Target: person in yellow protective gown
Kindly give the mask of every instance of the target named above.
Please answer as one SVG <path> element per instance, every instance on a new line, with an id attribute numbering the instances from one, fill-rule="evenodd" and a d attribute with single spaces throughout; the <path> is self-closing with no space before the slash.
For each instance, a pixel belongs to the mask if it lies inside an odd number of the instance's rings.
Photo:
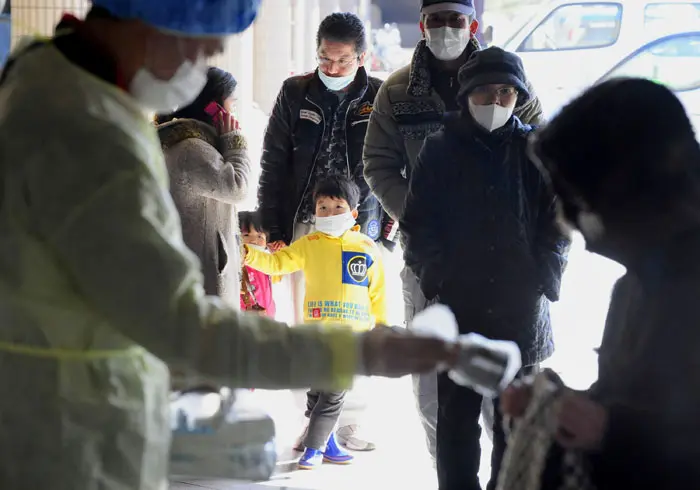
<path id="1" fill-rule="evenodd" d="M 170 440 L 168 367 L 225 386 L 273 388 L 316 386 L 332 389 L 347 387 L 355 373 L 394 375 L 433 369 L 439 361 L 456 362 L 456 348 L 435 339 L 422 339 L 384 327 L 362 335 L 347 328 L 302 327 L 290 329 L 265 317 L 241 314 L 204 294 L 199 262 L 183 243 L 180 221 L 168 191 L 167 175 L 158 137 L 144 110 L 169 111 L 194 99 L 205 82 L 206 58 L 222 51 L 224 36 L 245 29 L 255 17 L 258 0 L 95 0 L 86 21 L 66 16 L 53 39 L 24 41 L 4 69 L 0 89 L 0 490 L 158 490 L 167 488 L 167 465 Z"/>

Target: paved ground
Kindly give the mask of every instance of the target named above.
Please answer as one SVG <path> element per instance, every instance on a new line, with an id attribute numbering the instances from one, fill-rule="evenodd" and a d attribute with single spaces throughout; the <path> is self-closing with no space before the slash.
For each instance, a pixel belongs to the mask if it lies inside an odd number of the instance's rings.
<path id="1" fill-rule="evenodd" d="M 349 466 L 327 466 L 315 471 L 296 471 L 296 457 L 290 451 L 281 458 L 278 474 L 273 481 L 252 487 L 242 486 L 243 489 L 287 488 L 315 490 L 328 489 L 341 490 L 363 488 L 372 489 L 395 488 L 410 488 L 431 490 L 437 487 L 431 463 L 425 447 L 422 432 L 412 401 L 410 378 L 397 380 L 372 380 L 374 405 L 367 415 L 366 431 L 373 435 L 379 449 L 372 453 L 358 454 L 355 463 Z M 259 392 L 261 403 L 273 408 L 280 443 L 287 441 L 290 445 L 298 433 L 301 422 L 298 416 L 294 395 L 289 392 Z M 197 480 L 193 482 L 201 488 L 224 490 L 239 489 L 230 482 Z M 172 489 L 185 490 L 194 490 L 197 486 L 173 485 Z"/>
<path id="2" fill-rule="evenodd" d="M 372 380 L 371 392 L 372 406 L 367 416 L 366 427 L 378 445 L 376 453 L 358 454 L 355 464 L 346 467 L 326 466 L 316 471 L 306 472 L 297 471 L 291 454 L 283 455 L 277 476 L 270 482 L 255 485 L 245 484 L 238 486 L 231 482 L 198 480 L 185 484 L 173 484 L 172 490 L 193 490 L 197 489 L 224 490 L 304 489 L 309 490 L 399 489 L 432 490 L 437 488 L 434 472 L 426 450 L 420 425 L 412 399 L 410 377 L 397 380 Z M 586 389 L 596 377 L 597 367 L 593 348 L 599 345 L 611 287 L 614 281 L 624 271 L 620 266 L 585 252 L 581 242 L 577 241 L 572 249 L 569 266 L 563 284 L 561 301 L 554 306 L 552 313 L 558 351 L 548 364 L 560 372 L 571 388 Z M 291 445 L 301 425 L 299 402 L 291 392 L 256 392 L 262 405 L 268 407 L 277 425 L 278 440 L 282 444 Z M 401 321 L 401 296 L 396 276 L 388 288 L 394 293 L 389 300 L 394 307 L 391 314 L 396 324 Z M 481 473 L 482 485 L 486 483 L 489 471 L 490 441 L 484 436 L 482 440 L 483 451 Z"/>

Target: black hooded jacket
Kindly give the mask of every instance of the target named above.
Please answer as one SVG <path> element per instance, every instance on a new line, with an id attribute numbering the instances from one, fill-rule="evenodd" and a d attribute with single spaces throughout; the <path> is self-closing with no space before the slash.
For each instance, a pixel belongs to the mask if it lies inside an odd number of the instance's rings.
<path id="1" fill-rule="evenodd" d="M 554 198 L 537 169 L 526 156 L 526 140 L 533 127 L 522 124 L 514 115 L 506 126 L 489 134 L 466 118 L 452 117 L 445 124 L 445 128 L 428 137 L 413 171 L 405 214 L 401 224 L 406 243 L 404 251 L 406 263 L 417 275 L 423 292 L 429 300 L 437 297 L 454 310 L 462 333 L 475 332 L 494 339 L 515 341 L 520 347 L 525 365 L 542 361 L 553 353 L 553 345 L 549 314 L 549 302 L 558 300 L 561 279 L 570 242 L 561 232 L 556 223 Z"/>

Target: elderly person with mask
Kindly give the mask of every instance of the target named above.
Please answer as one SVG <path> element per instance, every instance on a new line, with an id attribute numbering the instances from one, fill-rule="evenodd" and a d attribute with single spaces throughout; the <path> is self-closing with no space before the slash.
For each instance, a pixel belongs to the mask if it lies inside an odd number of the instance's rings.
<path id="1" fill-rule="evenodd" d="M 157 116 L 158 130 L 170 179 L 170 191 L 181 219 L 185 244 L 196 254 L 202 265 L 205 294 L 218 296 L 229 305 L 238 306 L 240 302 L 241 276 L 241 239 L 236 206 L 246 199 L 250 188 L 251 170 L 246 141 L 232 112 L 235 102 L 234 93 L 237 83 L 230 73 L 215 67 L 208 67 L 206 85 L 194 101 L 174 112 Z"/>
<path id="2" fill-rule="evenodd" d="M 534 128 L 522 123 L 513 113 L 530 99 L 520 58 L 497 47 L 474 53 L 459 73 L 460 89 L 458 101 L 462 110 L 446 121 L 445 128 L 427 138 L 412 174 L 402 227 L 405 236 L 405 263 L 416 273 L 422 293 L 429 301 L 438 301 L 450 306 L 455 313 L 461 333 L 474 332 L 493 339 L 515 341 L 521 349 L 524 367 L 531 366 L 549 357 L 553 351 L 548 302 L 557 300 L 569 242 L 556 225 L 554 199 L 537 169 L 526 156 L 527 138 Z M 472 390 L 457 385 L 444 373 L 438 379 L 437 465 L 440 490 L 480 490 L 478 479 L 481 396 Z M 488 488 L 493 488 L 505 446 L 501 415 L 497 410 L 494 425 L 494 448 L 492 458 L 492 480 Z"/>
<path id="3" fill-rule="evenodd" d="M 411 63 L 390 75 L 377 93 L 364 144 L 364 171 L 367 184 L 387 212 L 400 223 L 403 216 L 408 187 L 417 158 L 425 140 L 429 135 L 442 128 L 444 113 L 458 110 L 458 72 L 472 54 L 481 49 L 475 37 L 478 25 L 473 0 L 421 0 L 418 26 L 423 37 L 415 49 Z M 434 373 L 414 377 L 414 390 L 431 454 L 435 453 L 435 429 L 437 417 L 437 379 Z M 421 291 L 414 271 L 407 265 L 401 273 L 406 321 L 410 327 L 410 320 L 428 304 Z M 530 97 L 515 109 L 515 115 L 526 125 L 540 122 L 541 106 L 529 82 L 524 82 Z"/>
<path id="4" fill-rule="evenodd" d="M 642 79 L 614 79 L 593 87 L 562 110 L 533 143 L 533 153 L 559 199 L 561 220 L 583 233 L 587 249 L 625 265 L 627 273 L 619 279 L 613 291 L 599 355 L 598 381 L 588 390 L 580 393 L 562 386 L 549 423 L 553 443 L 542 476 L 538 465 L 526 465 L 542 483 L 534 490 L 556 490 L 562 487 L 565 464 L 576 454 L 596 490 L 700 488 L 700 357 L 698 351 L 700 336 L 700 147 L 681 102 L 664 86 Z M 531 400 L 531 384 L 507 389 L 502 398 L 504 412 L 520 418 Z M 513 442 L 534 450 L 531 437 L 519 442 L 517 436 Z M 510 471 L 503 471 L 504 489 L 514 476 Z"/>

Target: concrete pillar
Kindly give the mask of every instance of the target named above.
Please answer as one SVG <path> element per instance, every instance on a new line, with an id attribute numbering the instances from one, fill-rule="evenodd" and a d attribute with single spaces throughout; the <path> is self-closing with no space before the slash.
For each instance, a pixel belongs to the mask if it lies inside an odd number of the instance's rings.
<path id="1" fill-rule="evenodd" d="M 226 42 L 226 46 L 223 53 L 209 60 L 210 65 L 216 66 L 229 72 L 235 77 L 238 83 L 236 89 L 235 97 L 238 99 L 237 108 L 237 115 L 241 121 L 246 121 L 249 115 L 248 113 L 254 100 L 254 27 L 251 27 L 242 33 L 231 37 Z"/>
<path id="2" fill-rule="evenodd" d="M 339 5 L 339 10 L 346 12 L 350 12 L 358 15 L 360 0 L 340 0 Z"/>
<path id="3" fill-rule="evenodd" d="M 292 69 L 292 10 L 289 0 L 266 0 L 262 5 L 255 24 L 254 33 L 254 98 L 264 112 L 269 113 L 284 80 L 290 76 Z"/>
<path id="4" fill-rule="evenodd" d="M 330 14 L 336 12 L 342 11 L 341 6 L 341 0 L 321 0 L 320 5 L 320 16 L 321 20 Z"/>
<path id="5" fill-rule="evenodd" d="M 317 51 L 316 42 L 316 36 L 319 25 L 322 19 L 321 14 L 321 0 L 306 0 L 305 23 L 304 44 L 303 50 L 304 52 L 302 71 L 310 71 L 315 69 L 317 65 L 316 55 Z"/>
<path id="6" fill-rule="evenodd" d="M 81 17 L 85 15 L 89 9 L 91 3 L 87 0 L 13 0 L 11 17 L 12 31 L 12 46 L 14 47 L 20 38 L 27 35 L 40 36 L 49 36 L 53 34 L 56 25 L 63 14 L 69 12 Z"/>
<path id="7" fill-rule="evenodd" d="M 306 24 L 307 18 L 306 12 L 307 4 L 307 0 L 292 0 L 292 66 L 292 70 L 296 75 L 305 71 L 305 65 L 307 57 L 306 52 L 307 45 L 306 38 L 311 35 Z"/>

